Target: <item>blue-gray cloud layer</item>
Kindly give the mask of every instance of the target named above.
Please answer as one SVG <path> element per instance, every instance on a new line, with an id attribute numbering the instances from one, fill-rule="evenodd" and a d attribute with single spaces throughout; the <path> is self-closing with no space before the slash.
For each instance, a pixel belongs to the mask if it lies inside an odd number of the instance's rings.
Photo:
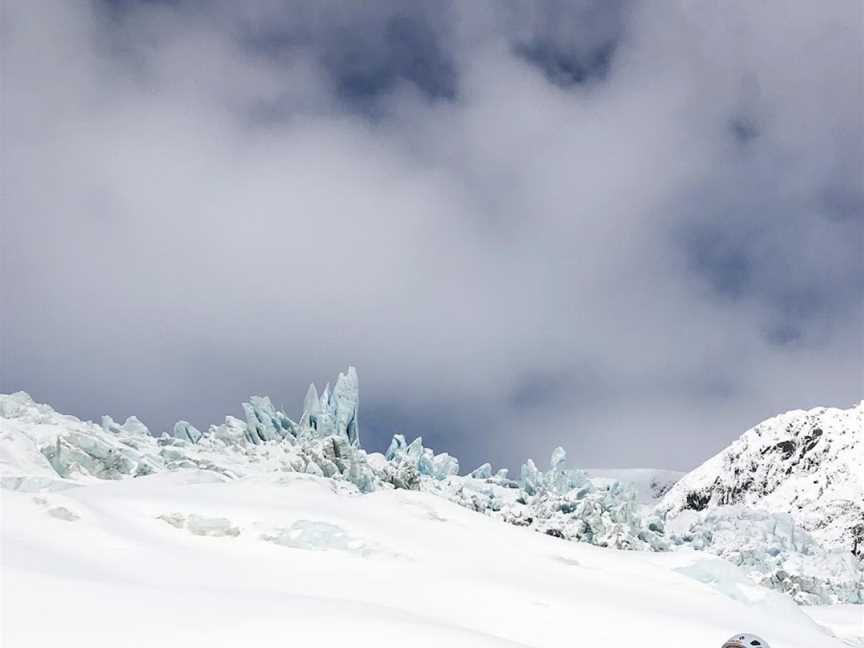
<path id="1" fill-rule="evenodd" d="M 38 399 L 83 417 L 140 415 L 157 433 L 182 416 L 201 426 L 217 421 L 251 393 L 266 393 L 296 412 L 309 379 L 321 383 L 350 361 L 361 369 L 364 433 L 375 447 L 395 432 L 416 435 L 473 463 L 487 458 L 510 465 L 563 443 L 577 463 L 689 467 L 765 416 L 794 407 L 848 404 L 862 396 L 864 141 L 860 4 L 654 2 L 650 0 L 515 2 L 143 2 L 7 2 L 0 25 L 3 68 L 2 320 L 0 390 L 27 389 Z"/>

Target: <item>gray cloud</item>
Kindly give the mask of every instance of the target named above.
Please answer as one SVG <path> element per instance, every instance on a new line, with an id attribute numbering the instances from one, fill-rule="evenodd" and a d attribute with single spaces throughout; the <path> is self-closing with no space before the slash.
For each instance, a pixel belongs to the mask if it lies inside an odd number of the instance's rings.
<path id="1" fill-rule="evenodd" d="M 286 2 L 8 3 L 2 19 L 4 187 L 2 199 L 3 321 L 0 390 L 25 389 L 65 411 L 85 417 L 139 415 L 157 433 L 181 417 L 201 426 L 217 421 L 251 393 L 265 393 L 297 412 L 308 381 L 324 382 L 350 361 L 361 369 L 364 435 L 379 448 L 393 432 L 419 435 L 475 464 L 488 457 L 509 466 L 563 444 L 577 463 L 690 467 L 764 417 L 792 407 L 848 404 L 862 396 L 864 141 L 860 6 L 850 1 L 819 7 L 739 3 L 718 8 L 681 2 L 403 3 Z"/>

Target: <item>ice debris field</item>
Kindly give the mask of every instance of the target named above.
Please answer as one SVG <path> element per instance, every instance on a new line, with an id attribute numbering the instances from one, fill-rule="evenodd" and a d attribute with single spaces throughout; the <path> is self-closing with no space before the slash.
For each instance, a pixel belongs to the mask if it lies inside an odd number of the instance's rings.
<path id="1" fill-rule="evenodd" d="M 855 512 L 862 503 L 860 471 L 848 470 L 861 448 L 861 408 L 799 412 L 775 426 L 765 424 L 757 438 L 782 449 L 763 453 L 746 432 L 734 453 L 740 468 L 753 457 L 782 467 L 769 494 L 729 480 L 726 453 L 684 477 L 668 471 L 578 470 L 568 467 L 566 453 L 559 448 L 545 467 L 526 460 L 518 476 L 485 464 L 462 475 L 457 459 L 396 435 L 386 453 L 365 453 L 360 442 L 358 374 L 351 368 L 320 394 L 311 386 L 296 422 L 260 396 L 243 405 L 245 420 L 230 417 L 202 433 L 185 421 L 158 438 L 133 416 L 121 425 L 107 417 L 99 425 L 60 414 L 20 393 L 0 396 L 0 634 L 3 646 L 169 646 L 274 645 L 463 646 L 718 646 L 736 631 L 759 633 L 775 648 L 864 646 L 864 570 L 856 541 Z M 816 466 L 850 501 L 808 495 L 797 472 Z M 791 502 L 765 498 L 782 488 L 795 492 Z"/>

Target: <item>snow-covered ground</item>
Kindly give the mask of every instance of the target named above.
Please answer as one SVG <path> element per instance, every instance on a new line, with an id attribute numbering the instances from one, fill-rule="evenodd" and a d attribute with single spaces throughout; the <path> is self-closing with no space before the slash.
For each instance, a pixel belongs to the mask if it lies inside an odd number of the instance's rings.
<path id="1" fill-rule="evenodd" d="M 713 647 L 737 631 L 760 633 L 775 648 L 828 648 L 844 646 L 785 596 L 756 586 L 732 564 L 701 552 L 626 552 L 569 542 L 496 521 L 428 493 L 405 490 L 382 490 L 361 496 L 337 481 L 301 474 L 256 475 L 234 480 L 211 471 L 186 470 L 145 475 L 134 479 L 93 481 L 50 492 L 1 491 L 2 643 L 5 648 L 52 646 L 86 647 L 253 646 L 500 646 Z M 856 605 L 809 612 L 821 623 L 853 637 Z"/>
<path id="2" fill-rule="evenodd" d="M 22 393 L 0 396 L 0 640 L 7 646 L 262 645 L 308 640 L 300 645 L 449 646 L 598 644 L 605 646 L 718 646 L 734 632 L 757 632 L 779 647 L 864 646 L 864 606 L 812 607 L 818 604 L 864 602 L 864 564 L 846 549 L 825 547 L 788 512 L 759 509 L 750 502 L 710 502 L 697 511 L 667 506 L 679 500 L 678 473 L 653 470 L 572 470 L 561 447 L 539 467 L 529 458 L 514 478 L 486 463 L 461 476 L 458 459 L 397 435 L 384 455 L 363 451 L 357 419 L 359 396 L 356 370 L 350 369 L 320 394 L 311 386 L 296 422 L 262 396 L 243 404 L 245 421 L 231 416 L 202 433 L 183 420 L 157 439 L 133 416 L 122 425 L 104 416 L 101 426 L 64 415 Z M 800 470 L 830 471 L 854 486 L 861 476 L 849 473 L 849 452 L 860 448 L 860 428 L 838 424 L 817 435 L 814 420 L 808 419 L 807 442 L 789 441 L 807 456 L 782 472 L 801 483 Z M 851 517 L 833 518 L 831 502 L 810 501 L 809 519 L 847 524 Z M 800 456 L 785 452 L 741 453 L 779 464 Z M 779 484 L 784 478 L 760 463 Z"/>
<path id="3" fill-rule="evenodd" d="M 837 637 L 842 639 L 845 645 L 857 648 L 864 648 L 864 611 L 860 605 L 848 605 L 820 606 L 810 606 L 801 609 L 822 626 L 830 629 Z"/>

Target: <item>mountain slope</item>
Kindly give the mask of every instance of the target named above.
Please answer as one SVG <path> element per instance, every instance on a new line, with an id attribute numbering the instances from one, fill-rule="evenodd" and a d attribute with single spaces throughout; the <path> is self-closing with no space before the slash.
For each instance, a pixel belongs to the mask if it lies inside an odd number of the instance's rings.
<path id="1" fill-rule="evenodd" d="M 827 546 L 864 554 L 864 401 L 849 409 L 822 408 L 792 411 L 769 419 L 750 429 L 728 447 L 679 480 L 660 502 L 657 509 L 672 516 L 684 510 L 699 511 L 720 505 L 740 504 L 773 512 L 790 514 L 796 522 Z"/>

